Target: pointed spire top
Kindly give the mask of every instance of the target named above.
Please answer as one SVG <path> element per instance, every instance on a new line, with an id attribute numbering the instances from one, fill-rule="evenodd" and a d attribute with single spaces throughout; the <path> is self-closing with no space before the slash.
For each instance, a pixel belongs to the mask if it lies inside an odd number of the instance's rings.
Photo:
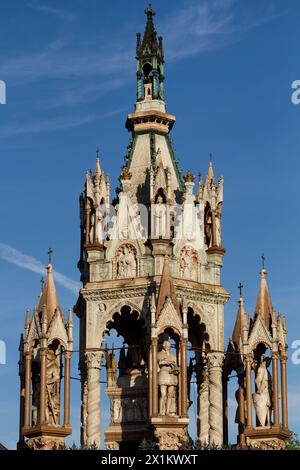
<path id="1" fill-rule="evenodd" d="M 238 303 L 239 304 L 235 325 L 233 330 L 232 339 L 233 343 L 237 346 L 239 345 L 239 339 L 242 335 L 243 328 L 246 323 L 247 319 L 246 313 L 244 307 L 244 300 L 242 296 L 242 292 L 243 286 L 240 282 L 238 288 L 240 291 L 240 297 Z"/>
<path id="2" fill-rule="evenodd" d="M 96 177 L 100 177 L 101 173 L 100 163 L 99 152 L 99 148 L 97 148 L 96 151 L 96 162 L 94 172 L 94 176 Z"/>
<path id="3" fill-rule="evenodd" d="M 262 259 L 263 261 L 263 267 L 260 273 L 261 277 L 260 287 L 254 314 L 254 320 L 259 314 L 262 317 L 267 327 L 269 328 L 272 322 L 273 307 L 270 296 L 267 283 L 267 272 L 264 266 L 265 259 L 263 255 Z"/>
<path id="4" fill-rule="evenodd" d="M 210 159 L 209 164 L 208 175 L 207 173 L 206 183 L 212 184 L 210 183 L 215 182 L 214 172 L 213 170 L 212 153 L 210 153 L 209 157 Z"/>
<path id="5" fill-rule="evenodd" d="M 157 41 L 156 32 L 153 21 L 153 16 L 155 15 L 155 11 L 153 9 L 151 4 L 149 3 L 148 7 L 146 8 L 145 13 L 147 16 L 147 21 L 143 39 L 142 44 L 142 49 L 145 49 L 146 46 L 149 46 L 149 50 L 153 53 L 153 47 L 157 47 Z"/>
<path id="6" fill-rule="evenodd" d="M 38 312 L 43 312 L 45 308 L 47 314 L 48 322 L 50 322 L 53 316 L 56 309 L 59 305 L 59 302 L 53 277 L 53 266 L 49 263 L 47 267 L 47 275 L 43 290 L 40 299 L 38 308 Z"/>
<path id="7" fill-rule="evenodd" d="M 150 17 L 156 16 L 154 15 L 156 14 L 152 7 L 152 5 L 153 4 L 149 3 L 147 8 L 145 9 L 145 13 L 147 16 L 149 20 L 149 16 Z"/>
<path id="8" fill-rule="evenodd" d="M 166 255 L 164 261 L 163 269 L 161 279 L 157 303 L 157 308 L 156 313 L 158 317 L 165 302 L 168 297 L 171 299 L 174 306 L 179 315 L 179 310 L 178 303 L 174 286 L 173 281 L 170 270 L 169 260 L 169 256 Z"/>

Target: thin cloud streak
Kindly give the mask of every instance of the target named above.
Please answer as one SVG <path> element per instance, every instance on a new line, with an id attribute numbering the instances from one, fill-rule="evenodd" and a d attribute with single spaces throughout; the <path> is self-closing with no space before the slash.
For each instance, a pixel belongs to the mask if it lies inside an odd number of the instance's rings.
<path id="1" fill-rule="evenodd" d="M 159 23 L 157 27 L 158 31 L 162 33 L 165 39 L 166 57 L 168 61 L 181 60 L 186 57 L 206 52 L 213 49 L 226 46 L 231 43 L 238 41 L 250 30 L 276 17 L 273 10 L 270 14 L 269 2 L 259 15 L 255 15 L 250 8 L 238 9 L 240 2 L 236 0 L 212 0 L 194 3 L 189 6 L 174 11 Z M 2 61 L 1 72 L 4 79 L 12 79 L 16 82 L 31 82 L 46 79 L 88 79 L 92 77 L 105 77 L 118 78 L 121 71 L 124 79 L 134 67 L 134 59 L 132 53 L 132 40 L 128 38 L 128 31 L 125 36 L 121 32 L 117 42 L 114 38 L 106 38 L 105 47 L 101 46 L 103 41 L 100 37 L 86 48 L 69 49 L 73 42 L 67 43 L 61 39 L 55 41 L 41 51 Z"/>
<path id="2" fill-rule="evenodd" d="M 9 263 L 38 274 L 45 274 L 45 266 L 39 261 L 35 258 L 31 256 L 27 255 L 8 245 L 0 242 L 0 258 L 1 258 Z M 77 295 L 81 287 L 80 283 L 73 280 L 62 274 L 58 272 L 54 272 L 54 277 L 57 282 L 68 290 Z"/>
<path id="3" fill-rule="evenodd" d="M 102 119 L 116 115 L 124 111 L 124 108 L 101 114 L 91 114 L 75 116 L 61 116 L 42 120 L 42 119 L 30 122 L 24 122 L 9 124 L 0 128 L 0 138 L 5 138 L 25 134 L 33 134 L 53 132 L 62 131 L 67 129 L 76 127 Z"/>
<path id="4" fill-rule="evenodd" d="M 60 19 L 68 21 L 72 21 L 76 19 L 76 15 L 66 10 L 53 7 L 43 4 L 30 2 L 27 6 L 32 9 L 43 13 L 53 15 Z"/>

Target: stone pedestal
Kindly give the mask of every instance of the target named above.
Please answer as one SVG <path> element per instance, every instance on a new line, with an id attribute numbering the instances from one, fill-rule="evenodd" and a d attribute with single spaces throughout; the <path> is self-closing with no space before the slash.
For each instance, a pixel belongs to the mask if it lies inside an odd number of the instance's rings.
<path id="1" fill-rule="evenodd" d="M 189 420 L 188 418 L 166 417 L 156 417 L 151 419 L 151 424 L 154 429 L 154 435 L 158 442 L 159 450 L 180 450 L 181 447 L 189 441 L 188 432 L 188 426 Z"/>
<path id="2" fill-rule="evenodd" d="M 245 436 L 246 445 L 262 450 L 280 450 L 284 449 L 285 445 L 285 441 L 290 437 L 290 432 L 280 426 L 273 426 L 271 427 L 265 426 L 263 427 L 258 427 L 250 429 L 246 429 L 244 434 Z"/>
<path id="3" fill-rule="evenodd" d="M 60 450 L 64 449 L 65 445 L 65 436 L 71 435 L 72 431 L 70 426 L 64 427 L 57 427 L 45 425 L 37 425 L 39 426 L 28 428 L 24 427 L 22 431 L 24 436 L 29 438 L 26 443 L 28 447 L 34 450 Z"/>

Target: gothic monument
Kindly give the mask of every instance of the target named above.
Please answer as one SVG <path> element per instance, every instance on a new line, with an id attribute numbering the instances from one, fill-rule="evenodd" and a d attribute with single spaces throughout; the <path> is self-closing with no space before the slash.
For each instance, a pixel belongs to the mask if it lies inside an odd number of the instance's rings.
<path id="1" fill-rule="evenodd" d="M 188 441 L 192 406 L 197 416 L 197 437 L 202 444 L 222 445 L 228 441 L 227 384 L 229 375 L 236 370 L 238 384 L 236 419 L 239 445 L 254 445 L 261 448 L 280 448 L 288 436 L 286 378 L 286 327 L 283 317 L 275 314 L 267 288 L 265 268 L 261 273 L 261 286 L 253 320 L 245 314 L 242 294 L 234 330 L 226 353 L 224 345 L 224 306 L 230 296 L 221 283 L 221 271 L 225 250 L 222 244 L 223 177 L 216 181 L 211 160 L 206 178 L 195 185 L 195 176 L 188 171 L 183 177 L 179 171 L 170 135 L 176 117 L 167 112 L 164 97 L 164 54 L 162 38 L 157 36 L 153 21 L 154 11 L 150 5 L 146 10 L 147 20 L 144 36 L 137 34 L 136 56 L 137 64 L 137 98 L 133 112 L 127 116 L 126 127 L 131 135 L 128 151 L 120 176 L 116 199 L 111 203 L 109 178 L 102 169 L 97 155 L 94 173 L 87 172 L 84 190 L 80 197 L 80 219 L 81 235 L 79 268 L 83 285 L 74 310 L 80 322 L 79 363 L 81 382 L 81 442 L 83 446 L 101 445 L 101 381 L 106 381 L 105 392 L 110 404 L 110 420 L 103 437 L 107 450 L 136 449 L 145 438 L 155 441 L 160 449 L 176 450 Z M 50 264 L 38 307 L 31 318 L 26 316 L 25 334 L 20 345 L 21 410 L 19 447 L 28 446 L 37 449 L 57 448 L 71 432 L 69 410 L 70 358 L 73 341 L 71 312 L 66 323 L 59 305 L 52 276 L 52 265 Z M 106 347 L 105 337 L 113 329 L 125 340 L 121 348 L 113 349 Z M 278 360 L 281 364 L 281 395 L 279 391 Z M 62 406 L 62 381 L 64 381 L 64 410 Z M 197 399 L 192 400 L 192 387 Z"/>

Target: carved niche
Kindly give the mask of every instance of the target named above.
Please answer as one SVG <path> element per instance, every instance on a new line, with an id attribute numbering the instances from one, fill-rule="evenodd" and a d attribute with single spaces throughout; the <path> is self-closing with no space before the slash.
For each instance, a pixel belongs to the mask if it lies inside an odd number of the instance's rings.
<path id="1" fill-rule="evenodd" d="M 116 252 L 115 262 L 116 262 L 116 279 L 129 278 L 133 278 L 137 276 L 137 261 L 136 250 L 132 245 L 128 244 L 122 244 Z"/>
<path id="2" fill-rule="evenodd" d="M 186 279 L 193 280 L 197 281 L 198 263 L 198 255 L 196 250 L 191 246 L 188 245 L 183 247 L 180 254 L 179 263 L 179 269 L 180 277 Z"/>

